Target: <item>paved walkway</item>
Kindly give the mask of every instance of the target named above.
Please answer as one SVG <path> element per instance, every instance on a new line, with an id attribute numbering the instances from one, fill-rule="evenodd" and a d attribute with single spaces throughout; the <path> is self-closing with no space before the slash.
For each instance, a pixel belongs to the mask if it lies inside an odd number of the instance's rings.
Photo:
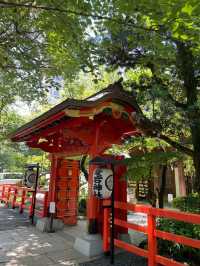
<path id="1" fill-rule="evenodd" d="M 42 233 L 36 230 L 35 227 L 31 226 L 29 220 L 26 215 L 20 215 L 17 210 L 7 209 L 0 205 L 0 266 L 55 266 L 62 265 L 73 266 L 78 265 L 83 266 L 102 265 L 109 266 L 109 258 L 89 258 L 84 256 L 72 248 L 76 237 L 76 236 L 80 236 L 80 232 L 86 232 L 86 222 L 82 221 L 77 227 L 65 227 L 64 231 L 59 231 L 55 233 Z M 145 261 L 141 258 L 128 253 L 124 254 L 116 254 L 116 261 L 115 265 L 122 266 L 142 266 L 146 265 Z M 139 220 L 144 217 L 135 217 Z M 131 221 L 134 217 L 130 218 Z M 138 239 L 136 236 L 134 239 Z"/>
<path id="2" fill-rule="evenodd" d="M 16 229 L 16 228 L 24 226 L 28 226 L 30 225 L 30 221 L 27 215 L 20 214 L 14 210 L 6 208 L 4 208 L 4 206 L 0 204 L 0 231 Z"/>
<path id="3" fill-rule="evenodd" d="M 122 252 L 120 253 L 115 255 L 115 257 L 114 266 L 142 266 L 147 266 L 147 259 L 143 258 L 127 252 Z M 97 259 L 87 262 L 80 263 L 79 266 L 113 266 L 113 265 L 110 264 L 110 259 L 107 257 L 104 257 Z"/>
<path id="4" fill-rule="evenodd" d="M 72 238 L 66 236 L 66 234 L 61 232 L 50 234 L 46 233 L 42 233 L 36 230 L 35 227 L 31 226 L 29 220 L 24 216 L 18 215 L 15 210 L 7 209 L 0 206 L 0 266 L 51 266 L 64 265 L 71 266 L 78 265 L 79 262 L 85 262 L 89 259 L 73 249 L 73 243 Z"/>

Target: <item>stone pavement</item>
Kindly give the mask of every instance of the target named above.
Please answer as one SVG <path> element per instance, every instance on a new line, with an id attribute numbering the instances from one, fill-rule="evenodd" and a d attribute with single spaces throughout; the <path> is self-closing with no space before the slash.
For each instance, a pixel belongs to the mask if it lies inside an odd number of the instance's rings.
<path id="1" fill-rule="evenodd" d="M 31 226 L 26 216 L 18 216 L 17 211 L 4 208 L 1 205 L 0 210 L 0 229 L 1 227 L 0 236 L 0 266 L 50 266 L 67 265 L 69 266 L 78 265 L 79 262 L 84 262 L 89 259 L 73 249 L 73 238 L 69 236 L 69 237 L 64 233 L 60 232 L 56 233 L 42 233 L 36 230 L 35 227 Z"/>
<path id="2" fill-rule="evenodd" d="M 0 232 L 0 265 L 5 266 L 22 266 L 26 265 L 30 266 L 63 265 L 78 265 L 78 262 L 83 262 L 88 259 L 73 249 L 73 242 L 69 241 L 64 237 L 55 233 L 51 234 L 38 232 L 35 228 L 30 226 L 31 227 L 24 227 L 18 228 L 14 230 L 6 230 Z"/>
<path id="3" fill-rule="evenodd" d="M 26 226 L 30 225 L 30 221 L 27 215 L 25 214 L 19 214 L 19 212 L 11 209 L 5 208 L 4 209 L 4 205 L 0 204 L 0 231 L 4 230 L 8 230 L 18 228 L 16 227 Z"/>
<path id="4" fill-rule="evenodd" d="M 147 259 L 143 258 L 127 252 L 121 252 L 115 255 L 114 266 L 147 266 Z M 112 266 L 114 265 L 110 264 L 110 258 L 103 256 L 103 257 L 87 262 L 80 263 L 80 266 Z"/>
<path id="5" fill-rule="evenodd" d="M 0 205 L 0 266 L 52 266 L 65 265 L 69 266 L 82 265 L 84 266 L 89 265 L 109 265 L 109 258 L 88 258 L 73 249 L 73 246 L 75 238 L 84 232 L 86 232 L 86 221 L 81 221 L 76 227 L 70 226 L 66 226 L 63 231 L 59 231 L 55 233 L 42 233 L 36 230 L 35 227 L 30 225 L 30 222 L 26 214 L 22 215 L 18 214 L 18 210 L 7 209 Z M 116 258 L 117 265 L 146 265 L 143 259 L 133 255 L 134 254 L 125 255 L 128 264 L 124 264 L 125 261 L 123 255 L 118 254 Z M 139 214 L 135 216 L 129 215 L 128 221 L 146 225 L 145 224 L 147 218 Z M 131 232 L 131 239 L 133 243 L 144 237 L 145 235 L 139 236 L 140 232 Z"/>

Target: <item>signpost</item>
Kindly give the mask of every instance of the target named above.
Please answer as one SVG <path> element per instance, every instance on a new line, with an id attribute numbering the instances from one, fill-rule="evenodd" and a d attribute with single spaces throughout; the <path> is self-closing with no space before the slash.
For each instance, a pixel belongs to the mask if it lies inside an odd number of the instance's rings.
<path id="1" fill-rule="evenodd" d="M 56 207 L 55 202 L 50 202 L 49 208 L 50 218 L 50 228 L 48 232 L 50 233 L 54 233 L 55 231 L 53 228 L 53 221 L 54 215 L 56 211 Z"/>
<path id="2" fill-rule="evenodd" d="M 39 174 L 39 167 L 40 169 L 39 163 L 35 164 L 29 164 L 26 166 L 27 170 L 27 172 L 29 171 L 31 172 L 31 176 L 30 180 L 31 180 L 36 182 L 32 182 L 32 185 L 34 188 L 32 196 L 32 213 L 30 219 L 31 217 L 31 223 L 34 224 L 35 209 L 36 203 L 36 198 L 38 182 Z M 25 176 L 25 180 L 27 178 L 29 178 Z M 34 181 L 32 177 L 34 176 Z"/>

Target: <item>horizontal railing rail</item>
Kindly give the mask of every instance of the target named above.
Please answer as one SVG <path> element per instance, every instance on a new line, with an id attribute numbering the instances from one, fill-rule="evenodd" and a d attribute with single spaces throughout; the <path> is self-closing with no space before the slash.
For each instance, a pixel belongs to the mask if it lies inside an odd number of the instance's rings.
<path id="1" fill-rule="evenodd" d="M 118 247 L 148 259 L 148 266 L 154 266 L 158 264 L 169 266 L 184 266 L 185 264 L 175 261 L 175 260 L 164 257 L 157 254 L 157 238 L 171 241 L 195 248 L 200 249 L 200 240 L 194 239 L 184 236 L 159 230 L 156 227 L 156 218 L 161 217 L 200 225 L 200 215 L 196 214 L 188 213 L 177 211 L 163 209 L 159 209 L 151 207 L 152 206 L 139 205 L 115 201 L 114 206 L 115 208 L 129 211 L 134 212 L 139 212 L 147 214 L 147 226 L 143 226 L 125 221 L 118 219 L 114 218 L 114 224 L 125 228 L 134 230 L 142 232 L 148 235 L 148 249 L 146 250 L 138 247 L 132 244 L 127 243 L 121 240 L 114 238 L 114 245 Z M 104 252 L 109 251 L 110 231 L 110 208 L 104 208 L 104 216 L 103 220 L 104 224 L 103 229 L 103 246 Z M 110 200 L 104 200 L 103 204 L 105 207 L 110 205 Z"/>

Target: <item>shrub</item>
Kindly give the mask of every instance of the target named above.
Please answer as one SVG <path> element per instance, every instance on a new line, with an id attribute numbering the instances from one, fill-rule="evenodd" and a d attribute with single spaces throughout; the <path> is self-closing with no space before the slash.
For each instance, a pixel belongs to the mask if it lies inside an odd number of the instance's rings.
<path id="1" fill-rule="evenodd" d="M 195 265 L 197 266 L 200 260 L 200 250 L 186 246 L 183 245 L 178 243 L 160 239 L 158 241 L 159 253 L 166 256 L 182 262 L 186 262 L 190 265 Z M 161 230 L 179 235 L 183 235 L 194 239 L 200 239 L 200 226 L 173 220 L 167 219 L 159 219 L 158 229 Z"/>
<path id="2" fill-rule="evenodd" d="M 192 266 L 199 266 L 200 256 L 200 250 L 186 246 L 182 245 L 178 243 L 160 239 L 158 241 L 159 254 L 172 258 L 178 261 L 185 262 Z M 200 240 L 200 225 L 192 224 L 163 218 L 158 220 L 157 229 L 161 230 L 179 235 L 183 235 L 191 238 Z M 186 197 L 180 198 L 176 198 L 173 203 L 173 206 L 181 210 L 186 212 L 200 213 L 200 198 L 198 194 L 193 194 Z"/>
<path id="3" fill-rule="evenodd" d="M 186 197 L 183 197 L 175 198 L 173 202 L 173 206 L 178 209 L 184 212 L 200 213 L 200 195 L 197 193 L 192 193 L 192 194 Z"/>

